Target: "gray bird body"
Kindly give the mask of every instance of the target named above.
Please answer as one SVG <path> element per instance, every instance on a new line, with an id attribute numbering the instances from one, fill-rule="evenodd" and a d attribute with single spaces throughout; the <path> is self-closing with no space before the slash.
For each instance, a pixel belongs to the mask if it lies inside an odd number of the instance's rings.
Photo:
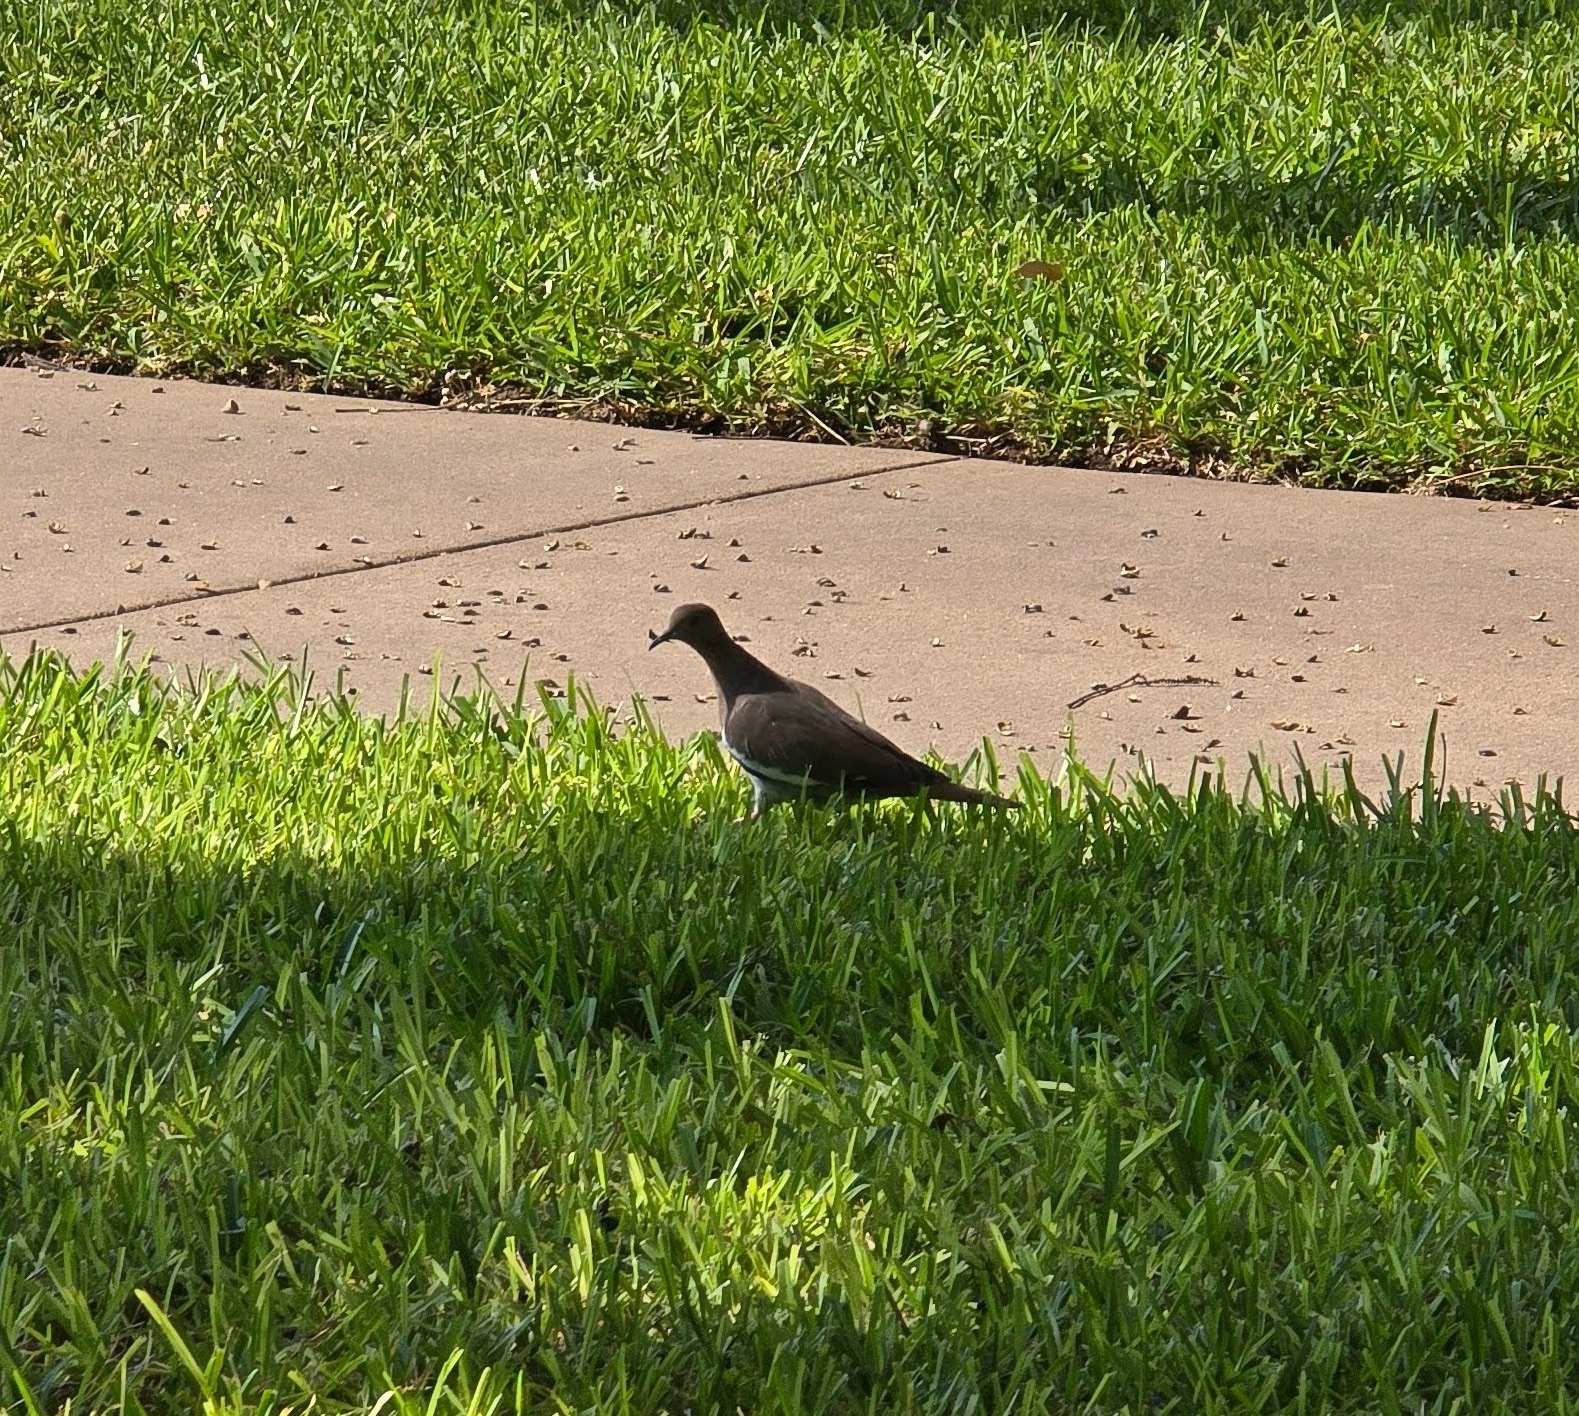
<path id="1" fill-rule="evenodd" d="M 704 604 L 678 606 L 664 632 L 651 638 L 649 649 L 674 639 L 692 646 L 706 661 L 718 689 L 721 733 L 725 748 L 746 773 L 754 787 L 753 818 L 775 802 L 800 799 L 821 801 L 840 794 L 867 798 L 906 797 L 924 793 L 935 799 L 1011 807 L 1019 804 L 954 782 L 939 770 L 915 758 L 811 686 L 778 674 L 730 638 L 714 610 Z"/>

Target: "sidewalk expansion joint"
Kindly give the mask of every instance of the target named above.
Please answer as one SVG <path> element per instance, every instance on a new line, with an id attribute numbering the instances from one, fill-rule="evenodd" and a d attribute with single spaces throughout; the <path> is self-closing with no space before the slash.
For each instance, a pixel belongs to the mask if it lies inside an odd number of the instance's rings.
<path id="1" fill-rule="evenodd" d="M 267 579 L 266 587 L 255 580 L 244 584 L 227 585 L 105 609 L 18 625 L 0 632 L 2 638 L 113 619 L 125 615 L 256 593 L 263 588 L 269 589 L 408 566 L 442 558 L 525 543 L 537 539 L 644 521 L 714 506 L 727 505 L 922 468 L 935 468 L 962 461 L 957 455 L 933 455 L 877 469 L 842 473 L 702 498 L 693 501 L 591 518 L 370 561 L 356 565 Z"/>

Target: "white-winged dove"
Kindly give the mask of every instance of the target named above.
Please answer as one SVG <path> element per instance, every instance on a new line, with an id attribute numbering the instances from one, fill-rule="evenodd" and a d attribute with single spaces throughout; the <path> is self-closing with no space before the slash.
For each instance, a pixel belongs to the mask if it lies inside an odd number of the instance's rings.
<path id="1" fill-rule="evenodd" d="M 1020 803 L 958 784 L 933 767 L 913 757 L 809 685 L 781 676 L 733 640 L 710 605 L 696 603 L 677 606 L 664 632 L 650 635 L 649 650 L 672 640 L 688 644 L 703 657 L 718 687 L 723 745 L 752 781 L 755 795 L 751 819 L 776 802 L 804 798 L 819 801 L 841 793 L 866 798 L 901 797 L 926 793 L 930 798 L 1003 807 L 1018 807 Z"/>

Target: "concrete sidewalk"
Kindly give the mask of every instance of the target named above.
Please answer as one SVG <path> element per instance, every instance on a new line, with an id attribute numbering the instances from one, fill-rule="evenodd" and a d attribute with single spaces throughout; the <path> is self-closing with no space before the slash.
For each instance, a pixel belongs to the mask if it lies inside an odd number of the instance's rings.
<path id="1" fill-rule="evenodd" d="M 1007 763 L 1022 749 L 1052 769 L 1070 727 L 1086 763 L 1129 771 L 1140 753 L 1170 782 L 1221 758 L 1238 785 L 1250 750 L 1323 768 L 1350 754 L 1362 783 L 1380 785 L 1384 753 L 1416 766 L 1428 719 L 1439 711 L 1450 781 L 1486 797 L 1511 778 L 1565 775 L 1579 765 L 1579 705 L 1571 659 L 1579 649 L 1579 595 L 1573 572 L 1579 514 L 1461 501 L 1324 492 L 981 463 L 908 451 L 737 441 L 347 399 L 48 371 L 0 369 L 0 646 L 14 656 L 38 642 L 85 664 L 114 654 L 119 634 L 170 671 L 307 656 L 325 689 L 339 678 L 367 709 L 388 710 L 408 679 L 419 702 L 438 684 L 474 688 L 480 672 L 508 697 L 523 678 L 562 687 L 571 672 L 610 705 L 640 693 L 671 736 L 717 723 L 705 668 L 682 647 L 647 655 L 646 636 L 683 600 L 707 600 L 773 666 L 817 684 L 907 748 L 961 758 L 987 735 Z M 1145 682 L 1066 705 L 1138 674 Z"/>

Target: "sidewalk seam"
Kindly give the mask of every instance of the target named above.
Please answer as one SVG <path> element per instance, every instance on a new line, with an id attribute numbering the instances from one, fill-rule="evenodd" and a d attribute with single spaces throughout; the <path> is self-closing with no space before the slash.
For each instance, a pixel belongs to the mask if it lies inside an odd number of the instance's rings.
<path id="1" fill-rule="evenodd" d="M 518 544 L 544 537 L 633 523 L 718 505 L 726 505 L 926 467 L 941 467 L 967 460 L 958 455 L 929 454 L 925 457 L 878 469 L 837 474 L 726 494 L 662 507 L 587 519 L 418 552 L 364 564 L 269 579 L 266 588 L 256 581 L 130 604 L 123 603 L 114 608 L 20 625 L 0 632 L 2 638 L 112 619 L 125 615 L 255 593 L 264 588 L 271 589 L 417 564 L 426 561 Z"/>

